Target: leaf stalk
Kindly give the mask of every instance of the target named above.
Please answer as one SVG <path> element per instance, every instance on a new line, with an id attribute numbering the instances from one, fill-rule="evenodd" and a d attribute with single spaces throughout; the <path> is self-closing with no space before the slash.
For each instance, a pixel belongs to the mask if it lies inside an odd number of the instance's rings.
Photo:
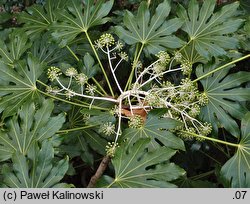
<path id="1" fill-rule="evenodd" d="M 239 148 L 240 145 L 238 144 L 233 143 L 217 139 L 201 135 L 196 134 L 191 132 L 183 131 L 179 131 L 186 134 L 189 134 L 195 137 L 201 138 L 207 140 L 219 143 L 230 146 Z"/>
<path id="2" fill-rule="evenodd" d="M 227 67 L 238 62 L 248 58 L 250 57 L 250 54 L 247 55 L 242 57 L 238 59 L 232 61 L 217 68 L 207 73 L 202 76 L 197 78 L 198 79 L 193 80 L 194 83 L 214 73 L 218 71 L 222 70 L 222 69 Z"/>

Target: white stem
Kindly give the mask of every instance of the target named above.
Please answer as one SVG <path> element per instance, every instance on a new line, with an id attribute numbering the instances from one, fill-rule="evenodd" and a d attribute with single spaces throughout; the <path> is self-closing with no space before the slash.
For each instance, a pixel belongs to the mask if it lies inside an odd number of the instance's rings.
<path id="1" fill-rule="evenodd" d="M 188 128 L 184 117 L 182 111 L 181 114 L 182 120 L 184 123 L 184 125 L 187 131 L 188 131 Z"/>
<path id="2" fill-rule="evenodd" d="M 124 59 L 120 59 L 116 66 L 115 65 L 114 72 L 115 72 L 118 67 L 123 60 Z"/>
<path id="3" fill-rule="evenodd" d="M 90 105 L 89 104 L 89 109 L 91 109 L 95 99 L 92 99 Z"/>
<path id="4" fill-rule="evenodd" d="M 194 127 L 199 134 L 200 134 L 200 130 L 198 128 L 195 124 L 194 121 L 191 120 L 191 122 Z"/>
<path id="5" fill-rule="evenodd" d="M 156 82 L 161 85 L 163 84 L 156 78 L 155 77 Z"/>
<path id="6" fill-rule="evenodd" d="M 127 91 L 122 93 L 118 98 L 118 100 L 122 99 L 122 100 L 128 96 L 135 95 L 135 96 L 140 95 L 144 95 L 145 96 L 149 95 L 149 93 L 145 91 L 137 90 L 129 90 Z"/>
<path id="7" fill-rule="evenodd" d="M 106 54 L 108 53 L 101 47 L 100 46 L 101 51 Z"/>
<path id="8" fill-rule="evenodd" d="M 114 47 L 109 51 L 112 52 L 116 50 L 116 47 Z"/>
<path id="9" fill-rule="evenodd" d="M 177 69 L 168 70 L 156 75 L 153 75 L 155 76 L 149 79 L 141 85 L 140 84 L 140 88 L 147 84 L 148 83 L 162 75 L 167 74 L 167 73 L 177 71 L 182 69 L 180 68 L 175 68 Z"/>
<path id="10" fill-rule="evenodd" d="M 109 64 L 113 77 L 118 88 L 121 94 L 122 92 L 123 94 L 123 90 L 122 90 L 118 81 L 114 72 L 114 71 L 111 61 L 110 52 L 108 46 L 107 47 L 107 52 Z"/>
<path id="11" fill-rule="evenodd" d="M 120 134 L 121 129 L 121 125 L 122 113 L 121 114 L 122 110 L 122 97 L 119 101 L 119 106 L 118 121 L 118 125 L 116 135 L 114 144 L 115 143 L 116 144 Z"/>
<path id="12" fill-rule="evenodd" d="M 174 58 L 173 58 L 170 63 L 169 66 L 169 70 L 171 70 L 172 64 L 174 60 Z"/>
<path id="13" fill-rule="evenodd" d="M 132 104 L 130 98 L 130 96 L 128 96 L 128 102 L 130 107 L 130 111 L 132 115 L 134 115 L 132 109 Z"/>
<path id="14" fill-rule="evenodd" d="M 173 116 L 170 110 L 168 110 L 168 113 L 171 118 L 173 118 Z"/>
<path id="15" fill-rule="evenodd" d="M 175 110 L 181 114 L 181 115 L 185 116 L 189 119 L 194 121 L 198 121 L 196 119 L 190 116 L 184 111 L 182 111 L 177 108 L 170 103 L 171 102 L 164 101 L 164 102 L 167 108 L 168 107 L 169 107 Z"/>
<path id="16" fill-rule="evenodd" d="M 135 84 L 138 83 L 139 79 L 143 77 L 145 73 L 146 74 L 148 71 L 149 70 L 154 66 L 154 65 L 160 61 L 161 60 L 159 60 L 155 61 L 155 62 L 151 64 L 141 72 L 136 81 Z"/>
<path id="17" fill-rule="evenodd" d="M 81 85 L 81 93 L 83 96 L 83 85 Z"/>
<path id="18" fill-rule="evenodd" d="M 146 109 L 150 109 L 152 107 L 150 106 L 132 106 L 131 108 L 132 110 L 141 109 L 143 108 L 145 110 Z"/>
<path id="19" fill-rule="evenodd" d="M 70 76 L 69 84 L 68 85 L 67 89 L 69 89 L 71 85 L 72 81 L 72 76 Z"/>
<path id="20" fill-rule="evenodd" d="M 75 92 L 67 88 L 60 82 L 58 78 L 56 79 L 60 86 L 65 90 L 75 95 L 80 96 L 85 98 L 94 99 L 108 101 L 116 103 L 118 103 L 118 100 L 116 99 L 109 98 L 105 97 L 89 96 L 90 95 L 80 94 Z"/>

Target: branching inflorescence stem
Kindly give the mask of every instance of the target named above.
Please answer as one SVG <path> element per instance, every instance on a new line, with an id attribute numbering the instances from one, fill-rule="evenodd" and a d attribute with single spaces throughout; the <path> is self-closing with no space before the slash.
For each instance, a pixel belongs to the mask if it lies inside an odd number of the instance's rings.
<path id="1" fill-rule="evenodd" d="M 175 85 L 168 81 L 164 81 L 164 75 L 176 72 L 182 72 L 183 76 L 190 76 L 192 69 L 192 64 L 182 59 L 180 52 L 176 53 L 171 59 L 167 52 L 160 52 L 156 55 L 158 59 L 140 72 L 136 67 L 143 49 L 144 45 L 137 49 L 132 67 L 132 70 L 124 89 L 121 86 L 116 74 L 118 67 L 122 62 L 127 60 L 127 56 L 125 52 L 120 52 L 122 46 L 120 42 L 115 45 L 113 36 L 110 34 L 103 34 L 100 39 L 96 41 L 96 47 L 106 54 L 109 62 L 109 68 L 116 85 L 119 90 L 119 96 L 115 98 L 113 91 L 104 68 L 93 45 L 88 33 L 85 33 L 88 39 L 100 65 L 113 97 L 103 97 L 100 92 L 96 92 L 93 86 L 90 85 L 84 74 L 78 74 L 74 68 L 70 68 L 71 70 L 66 72 L 70 82 L 66 85 L 60 81 L 59 74 L 59 68 L 52 67 L 48 73 L 50 80 L 55 80 L 61 89 L 52 91 L 54 94 L 67 95 L 69 99 L 74 96 L 77 96 L 92 100 L 88 107 L 91 108 L 94 100 L 100 100 L 110 102 L 117 106 L 115 113 L 118 119 L 116 126 L 112 123 L 108 133 L 115 133 L 114 143 L 112 143 L 112 154 L 108 155 L 106 159 L 112 156 L 121 133 L 122 121 L 124 117 L 124 103 L 128 104 L 127 112 L 130 112 L 127 117 L 134 117 L 136 110 L 143 110 L 147 113 L 150 110 L 156 108 L 167 108 L 167 113 L 163 117 L 169 117 L 183 122 L 183 127 L 176 130 L 180 136 L 204 140 L 204 139 L 232 146 L 238 147 L 238 144 L 235 144 L 208 137 L 212 129 L 210 124 L 204 123 L 195 118 L 200 114 L 200 106 L 204 105 L 208 99 L 203 94 L 199 92 L 196 86 L 196 82 L 230 65 L 250 57 L 250 54 L 221 66 L 206 74 L 192 81 L 188 77 L 183 79 L 179 85 Z M 81 85 L 81 93 L 70 89 L 74 79 Z M 174 60 L 182 64 L 174 68 L 172 66 Z M 132 84 L 134 75 L 136 81 Z M 147 84 L 147 91 L 144 90 Z M 119 55 L 120 59 L 116 60 Z M 75 131 L 73 129 L 67 131 Z M 116 129 L 114 132 L 112 128 Z M 98 93 L 102 96 L 97 95 Z"/>

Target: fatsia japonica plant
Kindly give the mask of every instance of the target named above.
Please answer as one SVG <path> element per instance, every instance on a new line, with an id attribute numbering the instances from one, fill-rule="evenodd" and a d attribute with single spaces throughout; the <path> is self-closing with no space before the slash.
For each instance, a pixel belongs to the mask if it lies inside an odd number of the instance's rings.
<path id="1" fill-rule="evenodd" d="M 198 1 L 194 0 L 176 2 L 165 0 L 154 2 L 141 0 L 128 10 L 124 10 L 120 1 L 106 0 L 46 0 L 44 5 L 35 4 L 24 9 L 17 17 L 18 26 L 13 28 L 6 27 L 1 30 L 0 51 L 0 110 L 1 114 L 0 147 L 0 186 L 5 187 L 122 187 L 250 187 L 250 117 L 249 108 L 250 92 L 249 85 L 250 73 L 245 64 L 250 56 L 249 51 L 250 24 L 248 11 L 236 1 L 223 5 L 217 5 L 215 0 Z"/>

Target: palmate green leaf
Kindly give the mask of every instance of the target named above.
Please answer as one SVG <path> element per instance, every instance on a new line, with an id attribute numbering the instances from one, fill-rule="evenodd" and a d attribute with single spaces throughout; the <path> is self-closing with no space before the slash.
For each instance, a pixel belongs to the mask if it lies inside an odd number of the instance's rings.
<path id="1" fill-rule="evenodd" d="M 23 105 L 21 109 L 19 109 L 18 114 L 12 117 L 6 124 L 7 128 L 7 132 L 3 131 L 0 132 L 0 162 L 8 159 L 16 152 L 26 155 L 29 150 L 31 145 L 35 142 L 40 142 L 55 135 L 57 131 L 61 128 L 63 123 L 64 123 L 65 119 L 63 114 L 53 117 L 50 116 L 52 111 L 54 107 L 52 100 L 44 100 L 41 107 L 37 111 L 34 103 L 27 102 Z"/>
<path id="2" fill-rule="evenodd" d="M 6 43 L 0 39 L 0 58 L 5 64 L 12 65 L 12 67 L 14 63 L 21 58 L 21 57 L 25 52 L 31 45 L 32 44 L 28 42 L 28 38 L 26 34 L 24 32 L 16 30 L 17 31 L 12 32 L 9 37 L 9 43 Z"/>
<path id="3" fill-rule="evenodd" d="M 244 26 L 244 30 L 246 34 L 246 35 L 250 37 L 250 16 L 249 16 L 246 21 Z"/>
<path id="4" fill-rule="evenodd" d="M 193 179 L 192 177 L 190 178 L 185 175 L 186 176 L 181 177 L 175 181 L 175 184 L 180 188 L 216 188 L 216 184 L 206 180 L 201 180 Z"/>
<path id="5" fill-rule="evenodd" d="M 207 96 L 209 101 L 207 105 L 201 108 L 201 112 L 200 117 L 203 121 L 206 121 L 212 124 L 213 130 L 217 133 L 219 127 L 223 127 L 233 135 L 237 137 L 240 135 L 239 128 L 234 118 L 241 120 L 247 110 L 240 102 L 250 100 L 250 88 L 241 87 L 242 84 L 249 81 L 250 77 L 250 73 L 242 71 L 236 73 L 228 74 L 231 68 L 225 68 L 221 70 L 200 81 L 203 87 L 204 92 Z M 203 67 L 201 66 L 198 67 L 196 73 L 198 77 L 199 77 L 218 67 L 218 63 L 211 64 L 211 63 Z"/>
<path id="6" fill-rule="evenodd" d="M 161 147 L 153 151 L 147 152 L 146 150 L 149 144 L 150 139 L 139 139 L 134 145 L 126 146 L 127 148 L 124 146 L 117 148 L 115 155 L 112 161 L 115 171 L 115 179 L 108 176 L 103 176 L 98 187 L 117 187 L 121 188 L 146 187 L 175 187 L 175 185 L 170 183 L 172 181 L 185 174 L 185 171 L 173 163 L 168 162 L 171 157 L 177 152 L 166 147 Z"/>
<path id="7" fill-rule="evenodd" d="M 144 125 L 140 128 L 131 128 L 125 129 L 122 135 L 122 138 L 127 140 L 129 145 L 134 142 L 140 138 L 150 138 L 151 140 L 149 146 L 150 149 L 156 149 L 160 146 L 159 142 L 166 146 L 171 148 L 185 150 L 184 143 L 181 139 L 177 137 L 172 133 L 167 130 L 169 130 L 173 129 L 178 126 L 183 125 L 180 122 L 169 118 L 159 118 L 166 112 L 163 110 L 158 109 L 160 110 L 156 110 L 150 111 Z"/>
<path id="8" fill-rule="evenodd" d="M 45 5 L 44 6 L 35 4 L 32 6 L 27 8 L 27 10 L 21 13 L 18 20 L 23 23 L 24 23 L 24 28 L 27 32 L 27 34 L 32 36 L 35 37 L 40 37 L 40 33 L 44 31 L 47 31 L 53 22 L 57 20 L 57 16 L 55 15 L 55 11 L 63 9 L 68 1 L 69 0 L 47 0 Z"/>
<path id="9" fill-rule="evenodd" d="M 190 46 L 185 47 L 185 49 L 183 49 L 181 53 L 182 53 L 183 59 L 184 60 L 185 60 L 191 63 L 192 64 L 194 64 L 198 62 L 207 63 L 207 59 L 203 57 L 199 54 L 195 48 L 195 44 L 196 43 L 192 42 L 188 45 Z"/>
<path id="10" fill-rule="evenodd" d="M 88 78 L 91 78 L 96 75 L 96 74 L 100 69 L 99 65 L 97 64 L 95 64 L 94 58 L 88 53 L 87 52 L 84 56 L 84 59 L 82 63 L 81 70 L 87 77 L 88 75 Z"/>
<path id="11" fill-rule="evenodd" d="M 59 150 L 59 154 L 61 155 L 65 155 L 65 154 L 69 156 L 70 160 L 75 157 L 77 157 L 81 156 L 82 160 L 86 163 L 90 165 L 93 165 L 94 161 L 93 155 L 90 152 L 88 145 L 88 141 L 82 136 L 80 131 L 75 131 L 70 133 L 69 134 L 68 132 L 66 137 L 64 137 L 63 142 L 58 148 Z"/>
<path id="12" fill-rule="evenodd" d="M 236 152 L 234 156 L 224 164 L 221 170 L 221 174 L 231 183 L 231 187 L 236 188 L 249 188 L 250 186 L 250 112 L 248 112 L 244 117 L 242 120 L 241 127 L 241 138 Z"/>
<path id="13" fill-rule="evenodd" d="M 105 1 L 103 0 L 99 0 L 94 3 L 94 0 L 84 0 L 84 7 L 81 0 L 69 0 L 69 2 L 66 10 L 61 10 L 55 13 L 60 21 L 59 23 L 55 23 L 52 28 L 54 31 L 52 34 L 56 40 L 57 39 L 60 43 L 60 46 L 64 46 L 74 39 L 78 34 L 86 32 L 91 28 L 95 26 L 101 25 L 107 22 L 110 19 L 107 16 L 111 9 L 113 5 L 113 0 Z"/>
<path id="14" fill-rule="evenodd" d="M 239 41 L 235 38 L 230 36 L 230 34 L 236 32 L 244 20 L 238 18 L 234 18 L 237 14 L 237 9 L 239 5 L 239 2 L 232 3 L 223 7 L 220 11 L 214 13 L 214 9 L 216 5 L 216 0 L 210 0 L 204 1 L 203 5 L 199 9 L 199 3 L 195 0 L 190 0 L 190 2 L 187 10 L 180 4 L 177 14 L 180 18 L 184 20 L 185 22 L 182 28 L 188 34 L 190 42 L 190 46 L 193 46 L 195 50 L 197 50 L 200 55 L 206 58 L 213 56 L 218 56 L 226 54 L 226 50 L 231 49 L 236 49 Z"/>
<path id="15" fill-rule="evenodd" d="M 248 15 L 250 12 L 250 1 L 248 0 L 240 0 L 240 4 L 241 8 L 243 8 L 247 13 Z"/>
<path id="16" fill-rule="evenodd" d="M 12 158 L 13 163 L 12 168 L 6 166 L 3 170 L 4 179 L 3 182 L 7 187 L 16 188 L 38 188 L 61 187 L 71 187 L 67 184 L 59 183 L 64 176 L 67 171 L 68 167 L 68 157 L 59 161 L 54 162 L 54 151 L 53 147 L 51 143 L 46 140 L 42 145 L 41 150 L 36 143 L 33 151 L 31 151 L 29 156 L 24 156 L 21 152 L 16 152 Z"/>
<path id="17" fill-rule="evenodd" d="M 91 148 L 92 149 L 97 152 L 101 155 L 105 155 L 106 153 L 105 148 L 107 144 L 107 140 L 106 140 L 103 138 L 93 130 L 83 130 L 82 132 L 83 136 Z"/>
<path id="18" fill-rule="evenodd" d="M 116 32 L 119 37 L 124 40 L 127 44 L 132 45 L 132 44 L 141 43 L 148 52 L 152 54 L 155 54 L 167 48 L 177 48 L 182 45 L 182 41 L 178 38 L 171 34 L 182 26 L 183 22 L 180 18 L 176 18 L 165 21 L 168 16 L 171 9 L 168 0 L 163 0 L 165 1 L 157 6 L 155 13 L 151 18 L 149 10 L 147 7 L 147 3 L 143 1 L 140 5 L 138 12 L 136 17 L 129 11 L 127 11 L 124 17 L 123 21 L 125 27 L 120 26 L 116 26 Z"/>
<path id="19" fill-rule="evenodd" d="M 15 68 L 11 68 L 6 65 L 0 61 L 0 98 L 1 96 L 0 105 L 0 112 L 3 112 L 3 118 L 11 115 L 16 113 L 17 109 L 27 100 L 31 101 L 41 96 L 40 95 L 37 90 L 36 81 L 42 73 L 44 66 L 35 58 L 31 55 L 29 55 L 26 61 L 18 61 Z"/>
<path id="20" fill-rule="evenodd" d="M 90 117 L 86 122 L 87 125 L 101 125 L 107 122 L 110 122 L 115 123 L 116 119 L 113 114 L 109 111 L 93 110 L 87 109 L 83 109 L 82 108 L 81 113 L 84 114 L 90 115 Z"/>
<path id="21" fill-rule="evenodd" d="M 61 62 L 61 60 L 66 58 L 66 56 L 68 57 L 69 52 L 65 49 L 59 48 L 57 44 L 53 42 L 51 42 L 51 37 L 49 34 L 45 34 L 38 40 L 34 40 L 33 44 L 30 50 L 31 50 L 32 55 L 39 59 L 40 62 L 43 63 L 49 64 L 53 64 Z"/>

